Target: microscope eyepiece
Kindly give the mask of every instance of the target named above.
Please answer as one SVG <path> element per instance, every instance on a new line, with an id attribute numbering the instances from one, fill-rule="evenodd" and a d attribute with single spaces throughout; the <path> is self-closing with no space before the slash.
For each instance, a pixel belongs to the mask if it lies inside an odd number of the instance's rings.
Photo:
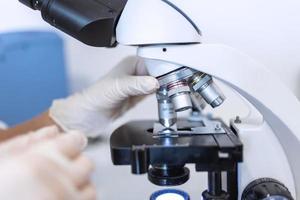
<path id="1" fill-rule="evenodd" d="M 40 10 L 44 20 L 53 26 L 61 30 L 71 36 L 88 45 L 98 47 L 113 47 L 116 45 L 115 34 L 115 29 L 120 15 L 128 0 L 96 0 L 98 1 L 92 0 L 18 0 L 22 3 L 35 10 Z"/>
<path id="2" fill-rule="evenodd" d="M 20 2 L 33 9 L 34 9 L 32 0 L 19 0 Z"/>
<path id="3" fill-rule="evenodd" d="M 20 0 L 18 1 L 24 4 L 32 9 L 37 10 L 41 10 L 41 8 L 42 4 L 47 2 L 50 0 Z"/>

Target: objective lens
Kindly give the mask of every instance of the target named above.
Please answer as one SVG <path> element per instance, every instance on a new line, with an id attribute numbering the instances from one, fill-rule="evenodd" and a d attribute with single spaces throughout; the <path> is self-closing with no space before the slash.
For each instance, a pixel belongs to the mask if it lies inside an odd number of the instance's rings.
<path id="1" fill-rule="evenodd" d="M 167 89 L 168 91 L 168 95 L 171 99 L 174 105 L 175 111 L 178 112 L 184 111 L 189 109 L 192 108 L 192 104 L 190 94 L 190 89 L 186 81 L 182 80 L 180 81 L 173 82 L 169 84 L 168 85 Z"/>
<path id="2" fill-rule="evenodd" d="M 162 89 L 157 92 L 158 107 L 159 117 L 159 122 L 164 126 L 168 128 L 175 124 L 177 119 L 177 116 L 173 104 L 167 95 L 167 93 L 166 89 Z"/>
<path id="3" fill-rule="evenodd" d="M 221 105 L 224 101 L 225 99 L 224 95 L 220 92 L 219 88 L 215 85 L 211 76 L 203 73 L 196 73 L 192 78 L 190 83 L 194 91 L 198 92 L 208 104 L 209 104 L 214 108 Z"/>
<path id="4" fill-rule="evenodd" d="M 194 110 L 201 111 L 206 107 L 206 102 L 201 95 L 197 92 L 193 92 L 191 95 L 191 99 L 193 104 L 193 112 Z"/>

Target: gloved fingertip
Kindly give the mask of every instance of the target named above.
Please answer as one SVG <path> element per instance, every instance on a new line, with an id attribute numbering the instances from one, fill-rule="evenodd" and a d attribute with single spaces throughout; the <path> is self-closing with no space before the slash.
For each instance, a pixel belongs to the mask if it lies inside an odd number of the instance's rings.
<path id="1" fill-rule="evenodd" d="M 60 131 L 59 130 L 57 126 L 56 125 L 52 125 L 52 126 L 45 127 L 38 130 L 36 134 L 43 135 L 58 135 Z"/>
<path id="2" fill-rule="evenodd" d="M 158 80 L 156 78 L 149 76 L 146 77 L 145 76 L 141 83 L 141 86 L 144 92 L 147 94 L 149 93 L 149 94 L 157 90 L 160 86 Z"/>
<path id="3" fill-rule="evenodd" d="M 39 130 L 35 132 L 31 132 L 30 134 L 31 138 L 31 142 L 37 142 L 42 140 L 47 139 L 53 138 L 59 135 L 60 134 L 59 130 L 57 126 L 48 126 L 50 127 L 46 127 Z"/>
<path id="4" fill-rule="evenodd" d="M 79 146 L 80 146 L 81 150 L 85 149 L 88 143 L 88 140 L 86 136 L 82 132 L 76 131 L 71 131 L 68 133 L 66 133 L 71 135 L 74 142 Z"/>

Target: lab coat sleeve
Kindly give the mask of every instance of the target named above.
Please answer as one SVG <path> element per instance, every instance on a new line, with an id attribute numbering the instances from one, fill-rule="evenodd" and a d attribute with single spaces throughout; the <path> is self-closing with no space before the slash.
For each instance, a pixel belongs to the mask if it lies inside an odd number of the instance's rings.
<path id="1" fill-rule="evenodd" d="M 0 131 L 1 129 L 4 130 L 8 128 L 8 127 L 6 123 L 0 120 Z"/>

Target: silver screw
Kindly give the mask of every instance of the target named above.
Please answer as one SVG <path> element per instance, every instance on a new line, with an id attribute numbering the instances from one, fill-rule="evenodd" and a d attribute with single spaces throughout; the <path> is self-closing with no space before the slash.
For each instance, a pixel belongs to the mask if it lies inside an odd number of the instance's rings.
<path id="1" fill-rule="evenodd" d="M 220 131 L 221 129 L 220 125 L 218 123 L 215 128 L 216 131 Z"/>
<path id="2" fill-rule="evenodd" d="M 243 123 L 242 122 L 239 116 L 236 116 L 236 120 L 235 118 L 234 123 L 239 124 Z"/>

